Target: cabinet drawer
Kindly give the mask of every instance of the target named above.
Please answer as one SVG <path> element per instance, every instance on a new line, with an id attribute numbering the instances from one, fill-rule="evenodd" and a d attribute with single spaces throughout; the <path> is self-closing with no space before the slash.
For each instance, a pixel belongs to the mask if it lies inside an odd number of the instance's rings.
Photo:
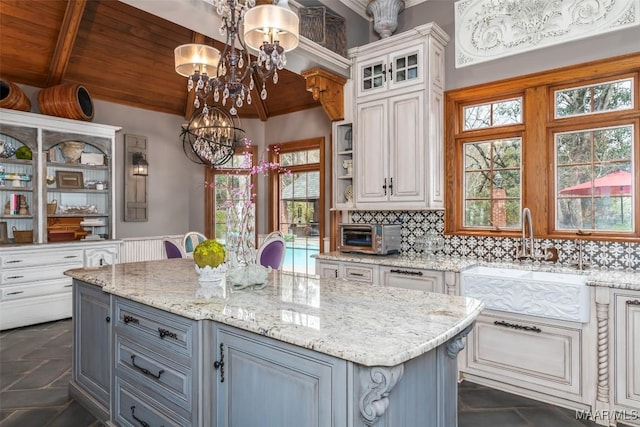
<path id="1" fill-rule="evenodd" d="M 0 255 L 0 266 L 4 269 L 47 265 L 54 264 L 72 264 L 82 266 L 83 264 L 83 250 L 62 250 L 58 251 L 35 251 L 31 253 L 27 253 L 7 255 Z"/>
<path id="2" fill-rule="evenodd" d="M 46 267 L 36 267 L 9 269 L 4 269 L 0 274 L 0 285 L 34 282 L 50 279 L 66 278 L 63 273 L 67 270 L 74 268 L 80 268 L 83 266 L 82 259 L 80 257 L 79 262 L 60 265 L 50 265 Z"/>
<path id="3" fill-rule="evenodd" d="M 4 286 L 0 287 L 0 301 L 7 301 L 44 295 L 68 293 L 72 293 L 72 279 L 69 277 L 55 280 L 43 281 L 32 284 L 23 284 Z"/>
<path id="4" fill-rule="evenodd" d="M 359 266 L 345 265 L 344 270 L 344 278 L 355 281 L 361 282 L 372 283 L 377 282 L 377 277 L 375 277 L 378 270 L 376 266 Z"/>
<path id="5" fill-rule="evenodd" d="M 130 384 L 117 377 L 115 383 L 115 420 L 117 425 L 129 427 L 150 426 L 156 427 L 165 426 L 192 426 L 191 422 L 170 412 L 169 410 Z"/>
<path id="6" fill-rule="evenodd" d="M 425 291 L 430 292 L 444 293 L 444 272 L 416 269 L 392 267 L 380 267 L 380 281 L 381 285 L 386 286 Z"/>
<path id="7" fill-rule="evenodd" d="M 483 314 L 477 319 L 475 328 L 468 338 L 467 371 L 530 389 L 543 388 L 547 394 L 563 395 L 551 390 L 581 396 L 581 364 L 582 330 L 515 318 Z"/>
<path id="8" fill-rule="evenodd" d="M 193 323 L 189 320 L 173 314 L 118 298 L 115 305 L 116 326 L 118 334 L 125 335 L 137 342 L 141 339 L 167 352 L 175 352 L 188 358 L 193 355 Z"/>
<path id="9" fill-rule="evenodd" d="M 161 403 L 175 411 L 186 410 L 185 416 L 191 413 L 192 405 L 192 394 L 193 376 L 190 367 L 179 364 L 169 358 L 164 357 L 150 350 L 136 345 L 120 336 L 116 337 L 116 375 L 126 378 L 136 385 L 136 390 L 141 390 L 153 397 Z"/>

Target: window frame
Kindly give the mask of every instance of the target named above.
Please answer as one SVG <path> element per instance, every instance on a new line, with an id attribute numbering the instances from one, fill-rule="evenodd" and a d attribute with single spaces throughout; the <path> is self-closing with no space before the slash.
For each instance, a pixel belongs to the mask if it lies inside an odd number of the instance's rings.
<path id="1" fill-rule="evenodd" d="M 521 230 L 506 229 L 468 228 L 463 227 L 464 185 L 463 143 L 514 135 L 515 131 L 522 133 L 522 206 L 531 208 L 536 238 L 585 238 L 589 240 L 624 241 L 640 241 L 640 147 L 640 53 L 626 55 L 475 86 L 447 91 L 445 95 L 445 178 L 447 185 L 445 193 L 445 233 L 452 235 L 507 237 L 520 237 Z M 554 134 L 561 131 L 612 126 L 621 124 L 633 124 L 635 144 L 632 160 L 635 192 L 633 204 L 635 229 L 630 232 L 592 231 L 588 233 L 555 229 L 555 193 L 556 189 L 555 170 Z M 554 105 L 556 90 L 624 79 L 633 77 L 633 108 L 568 117 L 555 118 Z M 523 100 L 522 113 L 523 124 L 463 131 L 464 122 L 463 107 L 513 98 L 521 95 Z"/>
<path id="2" fill-rule="evenodd" d="M 216 210 L 215 201 L 215 189 L 205 185 L 204 192 L 205 214 L 205 235 L 211 238 L 216 238 L 215 231 L 215 214 Z M 242 175 L 250 175 L 250 169 L 236 168 L 212 167 L 208 166 L 205 169 L 205 182 L 215 183 L 216 175 L 224 175 L 230 172 L 236 172 Z M 243 146 L 235 150 L 234 155 L 243 155 L 247 152 L 251 153 L 252 167 L 257 164 L 258 147 L 254 145 L 248 146 Z M 258 192 L 258 180 L 256 174 L 253 174 L 251 178 L 253 186 L 254 192 Z M 258 197 L 254 199 L 255 208 L 255 213 L 259 212 Z M 254 219 L 256 223 L 253 227 L 257 227 L 258 215 L 256 214 Z M 257 232 L 256 234 L 256 245 L 257 243 Z"/>

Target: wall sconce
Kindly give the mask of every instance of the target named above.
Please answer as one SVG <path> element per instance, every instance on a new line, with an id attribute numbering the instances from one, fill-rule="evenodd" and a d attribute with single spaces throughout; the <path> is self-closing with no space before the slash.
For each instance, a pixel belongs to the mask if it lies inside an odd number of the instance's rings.
<path id="1" fill-rule="evenodd" d="M 133 175 L 140 176 L 148 176 L 148 163 L 145 158 L 143 153 L 137 152 L 132 154 L 133 171 Z"/>

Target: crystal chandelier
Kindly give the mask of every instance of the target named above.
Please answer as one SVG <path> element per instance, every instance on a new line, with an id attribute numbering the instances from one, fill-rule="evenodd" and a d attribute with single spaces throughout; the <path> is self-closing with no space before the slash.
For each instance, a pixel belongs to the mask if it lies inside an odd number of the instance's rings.
<path id="1" fill-rule="evenodd" d="M 213 102 L 230 103 L 229 113 L 237 116 L 237 109 L 243 106 L 245 101 L 250 105 L 252 101 L 251 92 L 255 88 L 257 78 L 263 84 L 260 93 L 261 100 L 267 99 L 266 80 L 272 76 L 274 84 L 278 82 L 278 70 L 283 69 L 286 64 L 286 52 L 297 47 L 299 38 L 299 18 L 288 6 L 288 0 L 273 0 L 274 4 L 262 4 L 255 7 L 255 0 L 204 0 L 213 5 L 223 21 L 220 30 L 221 35 L 226 35 L 225 47 L 222 52 L 211 46 L 200 44 L 185 44 L 177 47 L 174 52 L 176 73 L 188 77 L 188 91 L 195 90 L 196 96 L 194 102 L 196 109 L 202 107 L 205 115 L 209 107 L 208 98 L 213 93 Z M 257 60 L 252 60 L 247 46 L 257 51 Z M 241 25 L 245 31 L 240 38 Z"/>
<path id="2" fill-rule="evenodd" d="M 219 166 L 225 164 L 231 159 L 237 147 L 241 145 L 245 138 L 245 133 L 229 113 L 217 106 L 209 106 L 206 110 L 202 109 L 195 112 L 188 124 L 182 126 L 183 149 L 187 157 L 192 161 L 210 166 Z"/>

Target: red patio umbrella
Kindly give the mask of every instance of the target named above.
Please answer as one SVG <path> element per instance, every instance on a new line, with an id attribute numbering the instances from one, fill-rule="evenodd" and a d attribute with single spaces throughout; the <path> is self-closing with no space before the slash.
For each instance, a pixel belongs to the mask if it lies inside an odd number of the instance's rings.
<path id="1" fill-rule="evenodd" d="M 632 177 L 630 172 L 619 170 L 597 178 L 592 181 L 588 181 L 560 190 L 559 193 L 563 195 L 602 195 L 619 196 L 631 194 L 631 187 Z"/>

